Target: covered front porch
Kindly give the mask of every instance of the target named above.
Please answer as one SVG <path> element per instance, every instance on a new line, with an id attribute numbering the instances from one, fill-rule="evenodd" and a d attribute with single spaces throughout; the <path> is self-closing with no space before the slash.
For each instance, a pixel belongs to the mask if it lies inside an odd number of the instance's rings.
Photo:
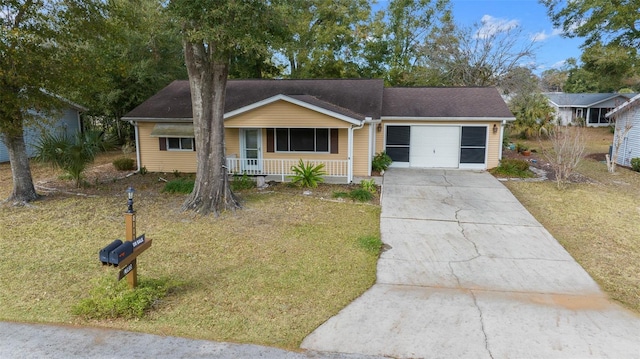
<path id="1" fill-rule="evenodd" d="M 299 165 L 300 158 L 296 159 L 275 159 L 253 158 L 237 158 L 234 156 L 228 156 L 226 160 L 227 172 L 231 175 L 238 175 L 261 176 L 268 180 L 283 182 L 287 181 L 289 177 L 295 174 L 292 168 Z M 309 159 L 302 158 L 303 162 L 310 165 L 315 166 L 323 164 L 324 177 L 327 182 L 344 183 L 351 183 L 353 179 L 350 160 L 337 160 Z"/>

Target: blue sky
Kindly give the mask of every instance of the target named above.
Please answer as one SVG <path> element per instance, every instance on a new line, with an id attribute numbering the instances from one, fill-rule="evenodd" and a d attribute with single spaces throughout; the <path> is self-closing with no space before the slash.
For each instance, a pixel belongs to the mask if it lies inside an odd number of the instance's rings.
<path id="1" fill-rule="evenodd" d="M 489 24 L 496 26 L 509 26 L 518 25 L 522 30 L 523 37 L 529 41 L 535 39 L 536 43 L 536 52 L 534 67 L 536 73 L 540 73 L 545 70 L 562 66 L 567 59 L 572 57 L 579 60 L 581 53 L 579 48 L 584 39 L 562 37 L 560 29 L 555 29 L 547 15 L 545 7 L 536 0 L 450 0 L 453 10 L 454 20 L 458 25 L 470 26 L 476 23 L 481 23 L 483 19 Z M 379 0 L 373 8 L 385 7 L 390 0 Z"/>
<path id="2" fill-rule="evenodd" d="M 547 69 L 561 66 L 567 59 L 572 57 L 579 60 L 581 53 L 579 47 L 584 40 L 577 38 L 562 38 L 560 29 L 554 29 L 552 24 L 546 13 L 546 8 L 536 0 L 450 0 L 453 8 L 453 12 L 456 23 L 466 26 L 481 22 L 483 18 L 493 24 L 511 24 L 515 23 L 521 27 L 525 36 L 535 40 L 537 49 L 535 62 L 537 73 Z"/>

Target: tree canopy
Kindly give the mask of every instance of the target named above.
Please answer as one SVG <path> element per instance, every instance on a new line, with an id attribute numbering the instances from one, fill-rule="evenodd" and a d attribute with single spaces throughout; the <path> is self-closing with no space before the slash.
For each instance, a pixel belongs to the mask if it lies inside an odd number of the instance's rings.
<path id="1" fill-rule="evenodd" d="M 84 39 L 99 32 L 104 4 L 100 2 L 72 0 L 56 1 L 13 0 L 0 2 L 0 135 L 9 151 L 13 180 L 13 191 L 8 200 L 17 203 L 24 203 L 37 198 L 32 178 L 24 140 L 24 125 L 45 121 L 46 117 L 40 115 L 54 113 L 63 103 L 57 95 L 64 92 L 68 85 L 82 77 L 81 72 L 77 70 L 83 66 L 82 47 Z"/>
<path id="2" fill-rule="evenodd" d="M 640 3 L 636 0 L 620 0 L 612 1 L 590 0 L 540 0 L 547 8 L 549 16 L 556 27 L 562 28 L 566 36 L 586 38 L 586 45 L 598 42 L 605 44 L 613 43 L 629 47 L 640 47 Z"/>

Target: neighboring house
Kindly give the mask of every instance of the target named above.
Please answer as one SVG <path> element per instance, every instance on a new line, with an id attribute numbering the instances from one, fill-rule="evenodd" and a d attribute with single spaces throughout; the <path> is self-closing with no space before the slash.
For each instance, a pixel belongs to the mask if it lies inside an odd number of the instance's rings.
<path id="1" fill-rule="evenodd" d="M 81 130 L 81 126 L 80 113 L 88 110 L 80 105 L 65 101 L 68 106 L 62 110 L 57 118 L 44 120 L 37 124 L 27 126 L 24 131 L 24 135 L 27 154 L 30 157 L 35 156 L 35 145 L 37 145 L 43 132 L 67 133 L 69 135 L 74 135 Z M 9 162 L 9 155 L 8 150 L 0 135 L 0 162 Z"/>
<path id="2" fill-rule="evenodd" d="M 635 97 L 617 107 L 605 115 L 615 121 L 615 131 L 612 149 L 612 153 L 618 153 L 617 164 L 625 166 L 630 166 L 630 162 L 632 158 L 640 158 L 640 95 L 636 95 Z"/>
<path id="3" fill-rule="evenodd" d="M 577 124 L 577 119 L 583 119 L 586 126 L 592 127 L 609 126 L 609 119 L 604 115 L 609 111 L 632 98 L 636 94 L 618 93 L 543 93 L 549 100 L 550 105 L 555 109 L 558 116 L 559 124 L 565 126 L 571 124 Z"/>
<path id="4" fill-rule="evenodd" d="M 503 125 L 515 119 L 495 88 L 385 88 L 382 80 L 337 80 L 229 80 L 227 87 L 224 119 L 227 163 L 230 173 L 244 173 L 276 176 L 283 181 L 291 173 L 290 168 L 301 159 L 315 163 L 324 163 L 327 176 L 344 178 L 350 183 L 354 176 L 371 176 L 371 160 L 376 153 L 386 151 L 394 161 L 392 166 L 438 168 L 489 169 L 497 166 L 501 157 Z M 196 162 L 189 81 L 175 81 L 121 118 L 135 125 L 138 166 L 152 172 L 196 172 Z"/>

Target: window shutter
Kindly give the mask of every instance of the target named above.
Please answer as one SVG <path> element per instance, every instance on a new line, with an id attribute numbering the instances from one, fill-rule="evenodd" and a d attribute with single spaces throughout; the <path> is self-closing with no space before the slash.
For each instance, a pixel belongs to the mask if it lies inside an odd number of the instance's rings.
<path id="1" fill-rule="evenodd" d="M 192 146 L 194 153 L 196 150 L 196 142 L 194 137 L 192 140 L 192 141 L 193 146 Z"/>
<path id="2" fill-rule="evenodd" d="M 162 151 L 166 151 L 167 149 L 167 142 L 166 138 L 162 137 L 160 137 L 159 140 L 159 150 Z"/>
<path id="3" fill-rule="evenodd" d="M 268 128 L 266 129 L 267 137 L 267 152 L 275 152 L 274 146 L 275 138 L 274 133 L 274 129 L 272 128 Z"/>
<path id="4" fill-rule="evenodd" d="M 331 143 L 330 153 L 335 154 L 339 153 L 338 142 L 338 129 L 331 129 L 330 132 L 330 145 Z"/>

